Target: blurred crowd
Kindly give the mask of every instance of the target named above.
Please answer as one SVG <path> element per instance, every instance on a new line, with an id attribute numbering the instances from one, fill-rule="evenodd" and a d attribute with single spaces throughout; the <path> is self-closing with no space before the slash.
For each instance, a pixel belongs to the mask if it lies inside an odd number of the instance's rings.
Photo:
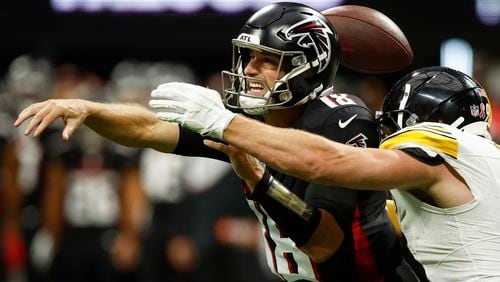
<path id="1" fill-rule="evenodd" d="M 84 127 L 67 142 L 62 140 L 60 127 L 63 122 L 51 128 L 38 138 L 24 137 L 23 128 L 16 129 L 11 124 L 21 109 L 34 102 L 50 98 L 79 98 L 103 102 L 138 103 L 147 107 L 150 92 L 160 83 L 171 81 L 200 83 L 191 69 L 183 65 L 174 63 L 123 61 L 115 66 L 106 80 L 73 64 L 52 65 L 47 59 L 25 55 L 17 58 L 11 63 L 2 81 L 0 93 L 0 137 L 1 145 L 0 166 L 1 252 L 0 281 L 62 281 L 208 281 L 274 281 L 266 266 L 258 228 L 243 197 L 241 180 L 236 177 L 229 164 L 210 159 L 182 157 L 160 153 L 153 150 L 123 147 L 106 140 Z M 221 81 L 218 73 L 204 81 L 211 87 L 218 87 Z"/>
<path id="2" fill-rule="evenodd" d="M 80 70 L 78 65 L 68 64 L 55 65 L 46 59 L 23 55 L 13 60 L 0 83 L 0 248 L 1 252 L 0 281 L 148 281 L 207 281 L 276 281 L 267 269 L 258 224 L 252 216 L 242 194 L 242 183 L 232 171 L 230 165 L 215 160 L 182 157 L 160 153 L 149 149 L 128 148 L 107 141 L 83 126 L 67 143 L 61 137 L 62 121 L 38 138 L 24 137 L 23 128 L 14 128 L 12 124 L 20 110 L 32 103 L 50 98 L 79 98 L 103 102 L 136 103 L 147 106 L 150 91 L 163 82 L 178 81 L 201 84 L 220 91 L 222 81 L 218 71 L 201 81 L 188 66 L 169 62 L 142 62 L 126 60 L 117 64 L 107 78 L 99 77 L 96 73 Z M 338 91 L 359 94 L 373 111 L 380 110 L 385 93 L 390 89 L 386 82 L 374 76 L 359 77 L 354 80 L 340 75 L 336 84 Z M 491 97 L 495 116 L 492 134 L 500 142 L 500 83 L 500 65 L 480 64 L 473 76 L 484 85 Z"/>

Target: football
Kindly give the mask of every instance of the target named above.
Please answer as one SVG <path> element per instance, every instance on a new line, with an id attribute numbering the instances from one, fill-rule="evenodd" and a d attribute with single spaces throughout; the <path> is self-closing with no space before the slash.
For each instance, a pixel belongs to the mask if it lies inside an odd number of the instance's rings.
<path id="1" fill-rule="evenodd" d="M 413 52 L 410 44 L 405 35 L 401 30 L 389 17 L 378 11 L 368 7 L 353 5 L 344 5 L 335 7 L 322 11 L 322 13 L 331 23 L 338 34 L 340 42 L 340 63 L 347 68 L 364 73 L 377 74 L 395 72 L 403 69 L 407 67 L 412 63 L 413 57 Z"/>

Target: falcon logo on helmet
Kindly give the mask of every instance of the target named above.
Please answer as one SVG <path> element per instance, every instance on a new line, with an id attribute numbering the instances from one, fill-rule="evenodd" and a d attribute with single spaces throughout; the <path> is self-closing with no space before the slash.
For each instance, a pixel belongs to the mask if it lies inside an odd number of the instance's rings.
<path id="1" fill-rule="evenodd" d="M 319 67 L 318 69 L 318 73 L 324 70 L 330 61 L 331 51 L 331 41 L 329 38 L 328 34 L 333 34 L 332 30 L 325 24 L 318 19 L 305 19 L 289 27 L 285 32 L 286 39 L 291 40 L 298 37 L 297 44 L 303 48 L 313 48 L 317 55 Z"/>

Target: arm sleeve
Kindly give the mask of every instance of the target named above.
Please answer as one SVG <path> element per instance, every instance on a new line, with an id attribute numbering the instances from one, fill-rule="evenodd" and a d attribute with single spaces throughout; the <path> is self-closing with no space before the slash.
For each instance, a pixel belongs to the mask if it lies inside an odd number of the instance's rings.
<path id="1" fill-rule="evenodd" d="M 172 153 L 175 154 L 185 156 L 204 157 L 229 162 L 228 157 L 223 153 L 219 151 L 210 148 L 204 145 L 203 142 L 204 139 L 209 139 L 213 140 L 217 142 L 222 142 L 211 138 L 203 137 L 196 133 L 185 128 L 179 126 L 180 133 L 178 145 Z"/>

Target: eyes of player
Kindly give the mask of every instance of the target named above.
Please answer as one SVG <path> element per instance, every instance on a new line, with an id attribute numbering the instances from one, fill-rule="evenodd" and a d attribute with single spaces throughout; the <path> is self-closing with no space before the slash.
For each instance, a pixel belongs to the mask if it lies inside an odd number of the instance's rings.
<path id="1" fill-rule="evenodd" d="M 278 55 L 267 53 L 254 51 L 250 51 L 250 60 L 249 64 L 251 64 L 255 67 L 262 67 L 268 69 L 277 69 L 277 68 L 279 64 L 280 58 Z"/>

